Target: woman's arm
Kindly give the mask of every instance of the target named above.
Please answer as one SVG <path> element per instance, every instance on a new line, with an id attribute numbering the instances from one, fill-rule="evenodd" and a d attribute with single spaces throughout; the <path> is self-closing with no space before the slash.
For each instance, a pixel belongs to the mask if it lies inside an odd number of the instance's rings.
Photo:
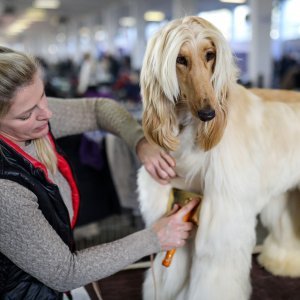
<path id="1" fill-rule="evenodd" d="M 162 218 L 153 224 L 152 228 L 140 231 L 113 242 L 92 247 L 72 253 L 67 246 L 60 238 L 44 217 L 38 206 L 36 196 L 24 187 L 12 181 L 0 179 L 0 251 L 8 258 L 23 270 L 35 277 L 46 285 L 58 291 L 67 291 L 108 276 L 120 270 L 143 257 L 162 250 L 167 250 L 183 245 L 193 227 L 192 223 L 184 222 L 183 217 L 199 203 L 195 199 L 179 210 L 175 207 L 171 216 Z"/>
<path id="2" fill-rule="evenodd" d="M 51 126 L 53 133 L 56 138 L 85 132 L 100 129 L 105 130 L 122 138 L 127 144 L 134 153 L 138 142 L 143 136 L 143 132 L 141 127 L 136 120 L 132 117 L 130 113 L 115 101 L 111 99 L 103 98 L 62 99 L 49 98 L 49 107 L 53 113 L 52 119 L 50 121 Z"/>
<path id="3" fill-rule="evenodd" d="M 73 253 L 70 252 L 68 248 L 49 224 L 39 209 L 36 197 L 33 193 L 17 183 L 7 180 L 0 180 L 0 251 L 22 269 L 26 272 L 31 274 L 46 285 L 56 290 L 63 291 L 69 290 L 110 275 L 122 269 L 126 266 L 149 254 L 159 251 L 161 247 L 157 236 L 152 229 L 143 230 L 111 243 L 101 245 L 93 247 Z"/>
<path id="4" fill-rule="evenodd" d="M 133 153 L 137 154 L 140 162 L 144 164 L 147 170 L 153 178 L 162 184 L 166 184 L 177 175 L 174 170 L 175 166 L 175 160 L 167 153 L 155 145 L 149 144 L 144 137 L 142 129 L 138 122 L 133 118 L 129 112 L 112 99 L 102 98 L 63 99 L 49 98 L 49 106 L 53 113 L 53 116 L 50 122 L 53 133 L 56 138 L 98 129 L 102 129 L 121 137 L 127 144 Z"/>

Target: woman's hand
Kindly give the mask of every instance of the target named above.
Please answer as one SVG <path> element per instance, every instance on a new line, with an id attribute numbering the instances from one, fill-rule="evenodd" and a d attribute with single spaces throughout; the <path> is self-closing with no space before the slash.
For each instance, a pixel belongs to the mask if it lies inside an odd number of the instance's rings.
<path id="1" fill-rule="evenodd" d="M 176 163 L 173 157 L 172 157 L 158 146 L 151 144 L 143 137 L 137 144 L 137 154 L 141 162 L 152 177 L 161 184 L 165 184 L 169 183 L 172 178 L 176 177 L 175 168 Z"/>
<path id="2" fill-rule="evenodd" d="M 152 228 L 156 233 L 158 237 L 162 250 L 165 251 L 176 248 L 181 247 L 185 244 L 187 238 L 189 237 L 190 233 L 194 226 L 193 223 L 184 221 L 184 217 L 194 209 L 199 203 L 199 199 L 194 198 L 187 204 L 180 209 L 179 209 L 178 205 L 175 205 L 171 212 L 167 216 L 160 219 L 153 224 Z"/>

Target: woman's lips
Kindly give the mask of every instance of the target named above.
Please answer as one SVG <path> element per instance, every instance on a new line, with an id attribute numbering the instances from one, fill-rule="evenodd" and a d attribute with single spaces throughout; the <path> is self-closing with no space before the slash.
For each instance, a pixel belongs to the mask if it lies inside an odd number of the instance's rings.
<path id="1" fill-rule="evenodd" d="M 35 131 L 41 131 L 48 127 L 48 123 L 45 124 L 41 126 L 36 128 Z"/>

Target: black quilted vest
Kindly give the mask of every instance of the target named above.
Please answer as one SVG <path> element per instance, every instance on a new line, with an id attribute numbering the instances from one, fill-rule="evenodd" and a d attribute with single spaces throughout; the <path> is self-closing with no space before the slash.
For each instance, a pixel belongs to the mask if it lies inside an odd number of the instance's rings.
<path id="1" fill-rule="evenodd" d="M 57 148 L 51 135 L 49 134 L 50 139 L 56 150 L 56 154 L 58 159 L 58 167 L 60 171 L 69 183 L 72 191 L 72 197 L 74 213 L 74 219 L 70 222 L 67 209 L 62 199 L 61 195 L 57 186 L 48 179 L 45 166 L 27 154 L 19 147 L 7 139 L 0 135 L 0 165 L 0 178 L 10 180 L 18 183 L 30 190 L 37 196 L 38 200 L 39 208 L 49 223 L 61 238 L 69 247 L 71 251 L 74 251 L 74 245 L 72 229 L 75 224 L 77 216 L 79 203 L 79 194 L 70 166 Z M 13 299 L 17 300 L 30 299 L 43 300 L 62 299 L 62 294 L 48 287 L 29 274 L 20 269 L 10 260 L 5 255 L 0 252 L 0 300 L 7 300 Z"/>

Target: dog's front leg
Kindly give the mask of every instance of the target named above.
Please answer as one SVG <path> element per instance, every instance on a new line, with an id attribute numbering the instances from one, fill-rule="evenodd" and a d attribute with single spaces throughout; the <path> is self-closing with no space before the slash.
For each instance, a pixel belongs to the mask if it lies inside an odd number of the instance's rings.
<path id="1" fill-rule="evenodd" d="M 177 249 L 172 261 L 172 264 L 167 268 L 162 265 L 162 262 L 165 256 L 165 252 L 158 253 L 155 258 L 152 269 L 149 269 L 146 274 L 145 280 L 143 286 L 143 300 L 189 300 L 185 296 L 185 290 L 187 286 L 188 279 L 190 267 L 190 263 L 191 244 L 188 242 L 185 246 Z"/>
<path id="2" fill-rule="evenodd" d="M 199 227 L 196 235 L 195 244 L 195 253 L 193 257 L 189 286 L 186 299 L 193 300 L 245 300 L 249 299 L 251 291 L 250 279 L 251 255 L 255 242 L 255 225 L 256 221 L 254 209 L 249 204 L 251 201 L 242 197 L 238 200 L 232 199 L 226 199 L 217 195 L 213 195 L 210 197 L 204 197 L 201 210 Z"/>
<path id="3" fill-rule="evenodd" d="M 189 249 L 191 246 L 189 242 L 185 247 L 178 249 L 169 268 L 162 266 L 162 262 L 166 252 L 161 252 L 156 255 L 153 265 L 153 270 L 148 270 L 145 279 L 143 286 L 143 300 L 169 300 L 180 299 L 185 300 L 185 298 L 179 296 L 183 287 L 189 272 L 190 260 Z M 150 226 L 159 218 L 166 213 L 169 196 L 171 188 L 171 185 L 162 185 L 156 182 L 142 167 L 139 171 L 138 178 L 139 199 L 141 212 L 146 223 L 146 226 Z"/>
<path id="4" fill-rule="evenodd" d="M 158 219 L 166 213 L 169 195 L 171 189 L 171 185 L 161 185 L 151 177 L 144 167 L 141 167 L 138 172 L 138 176 L 137 180 L 138 184 L 138 198 L 141 212 L 147 227 L 151 225 Z"/>

